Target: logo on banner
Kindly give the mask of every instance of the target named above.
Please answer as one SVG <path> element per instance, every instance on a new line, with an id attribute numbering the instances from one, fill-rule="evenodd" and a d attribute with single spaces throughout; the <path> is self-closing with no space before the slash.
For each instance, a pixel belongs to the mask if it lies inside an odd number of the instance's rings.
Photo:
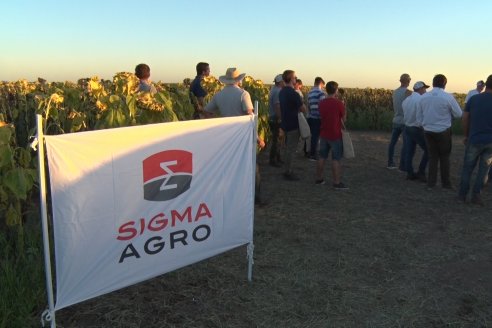
<path id="1" fill-rule="evenodd" d="M 192 176 L 192 153 L 184 150 L 167 150 L 152 155 L 143 160 L 144 199 L 151 201 L 166 201 L 177 197 L 187 191 L 190 187 Z"/>

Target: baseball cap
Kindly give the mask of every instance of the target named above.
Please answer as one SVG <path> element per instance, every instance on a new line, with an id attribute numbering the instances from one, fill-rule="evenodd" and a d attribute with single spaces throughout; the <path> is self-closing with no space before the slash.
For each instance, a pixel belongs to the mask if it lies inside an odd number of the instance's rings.
<path id="1" fill-rule="evenodd" d="M 423 87 L 428 88 L 429 88 L 429 85 L 427 85 L 423 82 L 421 81 L 419 81 L 415 83 L 413 87 L 414 90 L 417 90 Z"/>
<path id="2" fill-rule="evenodd" d="M 276 83 L 280 83 L 279 82 L 283 81 L 283 77 L 282 74 L 278 74 L 274 79 L 275 84 Z"/>
<path id="3" fill-rule="evenodd" d="M 484 84 L 485 86 L 485 82 L 483 80 L 479 80 L 481 81 L 478 81 L 476 85 L 479 87 L 483 86 Z"/>

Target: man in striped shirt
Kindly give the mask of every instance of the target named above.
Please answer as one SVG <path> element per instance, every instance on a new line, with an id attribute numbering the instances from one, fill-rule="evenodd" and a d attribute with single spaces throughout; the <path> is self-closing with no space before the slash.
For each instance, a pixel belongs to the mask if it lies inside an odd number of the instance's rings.
<path id="1" fill-rule="evenodd" d="M 320 118 L 319 107 L 318 108 L 319 103 L 322 99 L 326 98 L 326 94 L 323 90 L 325 84 L 324 80 L 320 77 L 316 77 L 315 79 L 313 88 L 309 91 L 308 96 L 308 100 L 309 112 L 307 120 L 310 127 L 311 135 L 311 144 L 309 158 L 311 160 L 318 160 L 318 143 L 319 139 L 321 122 Z"/>

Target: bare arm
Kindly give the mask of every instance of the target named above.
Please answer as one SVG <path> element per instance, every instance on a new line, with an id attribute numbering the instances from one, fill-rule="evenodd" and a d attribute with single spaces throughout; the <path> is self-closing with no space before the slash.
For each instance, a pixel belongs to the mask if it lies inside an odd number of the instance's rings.
<path id="1" fill-rule="evenodd" d="M 204 97 L 197 97 L 197 108 L 199 111 L 203 111 L 205 105 L 205 101 Z"/>
<path id="2" fill-rule="evenodd" d="M 305 104 L 302 104 L 299 108 L 299 112 L 304 112 L 302 113 L 307 114 L 307 110 Z"/>

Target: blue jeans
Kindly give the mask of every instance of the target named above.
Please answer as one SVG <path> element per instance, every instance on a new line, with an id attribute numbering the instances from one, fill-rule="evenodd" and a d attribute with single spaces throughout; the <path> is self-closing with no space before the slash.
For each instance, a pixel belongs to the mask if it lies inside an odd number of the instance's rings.
<path id="1" fill-rule="evenodd" d="M 407 138 L 404 138 L 406 154 L 405 153 L 406 165 L 406 169 L 409 176 L 413 176 L 415 174 L 413 170 L 413 159 L 416 150 L 416 146 L 419 145 L 423 152 L 418 171 L 418 175 L 425 175 L 425 172 L 428 161 L 428 153 L 423 130 L 422 128 L 411 126 L 406 126 L 404 132 Z"/>
<path id="2" fill-rule="evenodd" d="M 400 136 L 403 132 L 405 127 L 406 126 L 402 124 L 398 124 L 394 123 L 393 126 L 391 140 L 388 149 L 388 166 L 393 166 L 395 165 L 394 160 L 394 150 L 396 143 L 397 143 Z M 403 136 L 403 143 L 401 151 L 400 158 L 399 169 L 405 171 L 406 171 L 405 164 L 405 140 L 406 138 L 404 133 Z"/>
<path id="3" fill-rule="evenodd" d="M 480 194 L 484 184 L 487 180 L 488 171 L 492 163 L 492 143 L 484 144 L 472 144 L 468 143 L 465 150 L 463 167 L 459 192 L 459 196 L 466 197 L 470 188 L 471 176 L 474 169 L 479 160 L 478 170 L 472 192 L 474 194 Z"/>
<path id="4" fill-rule="evenodd" d="M 343 144 L 342 139 L 334 140 L 330 140 L 322 138 L 320 140 L 320 149 L 319 153 L 321 158 L 326 160 L 331 149 L 332 155 L 332 160 L 340 161 L 342 159 L 343 155 Z"/>
<path id="5" fill-rule="evenodd" d="M 307 120 L 310 127 L 311 135 L 311 141 L 310 156 L 314 157 L 318 156 L 317 152 L 318 148 L 318 144 L 320 132 L 321 121 L 320 119 L 308 118 Z"/>

